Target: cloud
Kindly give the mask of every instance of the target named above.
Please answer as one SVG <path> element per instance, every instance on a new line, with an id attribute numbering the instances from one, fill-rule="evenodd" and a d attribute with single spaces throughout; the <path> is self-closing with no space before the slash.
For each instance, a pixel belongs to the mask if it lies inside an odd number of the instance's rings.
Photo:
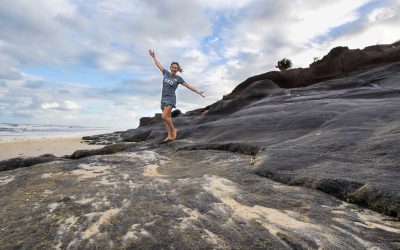
<path id="1" fill-rule="evenodd" d="M 30 113 L 24 112 L 13 112 L 12 115 L 12 117 L 14 117 L 18 119 L 24 118 L 22 119 L 29 119 L 33 117 L 34 116 Z"/>
<path id="2" fill-rule="evenodd" d="M 196 88 L 206 92 L 207 98 L 202 98 L 183 87 L 178 88 L 178 106 L 183 111 L 206 106 L 219 99 L 248 77 L 275 69 L 276 62 L 284 57 L 292 59 L 295 67 L 306 67 L 316 57 L 321 57 L 335 46 L 348 46 L 352 48 L 360 48 L 377 43 L 389 43 L 400 39 L 399 21 L 400 1 L 388 0 L 321 1 L 317 0 L 298 1 L 246 0 L 181 0 L 159 1 L 127 0 L 89 0 L 85 1 L 65 0 L 40 0 L 34 1 L 14 0 L 0 8 L 0 90 L 2 116 L 9 120 L 41 123 L 53 123 L 79 125 L 100 124 L 106 126 L 122 126 L 126 128 L 137 126 L 139 116 L 150 116 L 159 111 L 162 76 L 148 55 L 148 49 L 155 49 L 160 62 L 168 68 L 171 61 L 180 61 L 185 71 L 181 76 Z"/>
<path id="3" fill-rule="evenodd" d="M 101 69 L 109 71 L 117 70 L 123 67 L 129 63 L 129 57 L 127 54 L 119 52 L 115 52 L 109 51 L 100 56 L 97 60 L 97 63 Z"/>
<path id="4" fill-rule="evenodd" d="M 71 101 L 66 100 L 65 102 L 64 100 L 64 107 L 68 110 L 78 110 L 80 108 L 79 105 Z"/>
<path id="5" fill-rule="evenodd" d="M 42 109 L 55 109 L 61 106 L 60 105 L 60 104 L 56 102 L 51 102 L 53 103 L 45 103 L 41 104 Z"/>
<path id="6" fill-rule="evenodd" d="M 24 87 L 30 88 L 34 89 L 42 87 L 45 83 L 42 81 L 28 81 L 24 83 Z"/>
<path id="7" fill-rule="evenodd" d="M 9 59 L 4 56 L 3 57 L 0 53 L 0 79 L 15 80 L 21 79 L 22 78 L 21 73 L 8 63 Z M 2 60 L 4 61 L 1 61 Z"/>

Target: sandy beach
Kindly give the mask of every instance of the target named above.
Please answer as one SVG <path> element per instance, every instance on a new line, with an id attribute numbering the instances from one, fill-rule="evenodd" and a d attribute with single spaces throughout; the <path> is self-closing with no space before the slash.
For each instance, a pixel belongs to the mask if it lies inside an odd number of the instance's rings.
<path id="1" fill-rule="evenodd" d="M 58 137 L 56 138 L 52 138 L 24 139 L 14 140 L 0 141 L 0 160 L 3 160 L 11 158 L 20 157 L 37 156 L 48 153 L 57 156 L 71 155 L 75 151 L 81 149 L 92 149 L 101 148 L 105 145 L 89 145 L 80 141 L 82 137 Z"/>

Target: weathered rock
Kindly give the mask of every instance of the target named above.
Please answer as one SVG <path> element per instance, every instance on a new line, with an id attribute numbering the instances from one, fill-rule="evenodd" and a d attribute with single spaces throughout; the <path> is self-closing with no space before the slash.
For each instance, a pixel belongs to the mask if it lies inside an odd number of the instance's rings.
<path id="1" fill-rule="evenodd" d="M 168 147 L 158 146 L 130 150 L 115 154 L 89 157 L 74 161 L 42 164 L 27 171 L 9 171 L 0 173 L 0 226 L 1 230 L 0 245 L 2 249 L 18 248 L 27 249 L 37 248 L 86 249 L 96 248 L 105 249 L 164 249 L 168 248 L 197 249 L 223 249 L 227 248 L 244 249 L 289 249 L 295 247 L 299 249 L 337 248 L 356 249 L 374 248 L 393 249 L 399 246 L 400 225 L 389 218 L 338 200 L 329 195 L 310 189 L 286 186 L 251 173 L 253 167 L 249 163 L 250 156 L 228 152 L 208 150 L 182 151 L 175 153 Z"/>
<path id="2" fill-rule="evenodd" d="M 125 132 L 124 131 L 121 135 L 122 140 L 126 142 L 138 142 L 146 140 L 150 135 L 151 134 L 151 130 L 141 130 L 137 129 L 139 130 L 129 130 Z"/>
<path id="3" fill-rule="evenodd" d="M 6 171 L 21 168 L 29 167 L 37 164 L 54 161 L 64 161 L 67 159 L 57 157 L 51 154 L 46 154 L 36 157 L 21 157 L 13 158 L 1 161 L 0 162 L 0 171 Z"/>
<path id="4" fill-rule="evenodd" d="M 144 117 L 140 118 L 139 127 L 141 127 L 149 125 L 156 123 L 158 123 L 162 121 L 161 114 L 162 113 L 156 113 L 154 117 Z"/>
<path id="5" fill-rule="evenodd" d="M 121 133 L 124 133 L 119 131 L 117 132 L 99 135 L 87 136 L 82 137 L 82 140 L 86 143 L 90 144 L 103 145 L 111 144 L 113 143 L 120 142 L 122 141 L 121 137 Z"/>
<path id="6" fill-rule="evenodd" d="M 135 144 L 125 143 L 118 143 L 114 144 L 105 146 L 104 147 L 99 149 L 85 150 L 78 150 L 74 152 L 71 156 L 68 157 L 71 159 L 78 159 L 91 156 L 98 155 L 105 155 L 112 154 L 136 147 L 136 145 Z"/>
<path id="7" fill-rule="evenodd" d="M 140 118 L 139 124 L 139 128 L 140 127 L 151 125 L 153 124 L 162 122 L 162 115 L 161 113 L 157 113 L 153 116 L 155 117 L 144 117 Z M 175 118 L 182 114 L 180 110 L 178 109 L 176 109 L 171 112 L 171 117 Z"/>
<path id="8" fill-rule="evenodd" d="M 309 68 L 290 69 L 282 72 L 274 71 L 250 77 L 236 87 L 230 94 L 225 96 L 224 99 L 230 99 L 238 97 L 241 93 L 245 89 L 259 81 L 266 80 L 271 80 L 279 86 L 283 88 L 290 88 L 308 86 L 323 81 L 346 76 L 351 73 L 362 71 L 387 64 L 399 61 L 400 55 L 400 42 L 389 45 L 379 45 L 366 47 L 362 50 L 358 49 L 351 50 L 346 47 L 337 47 L 333 49 L 325 56 L 321 59 L 311 64 Z"/>
<path id="9" fill-rule="evenodd" d="M 183 113 L 178 109 L 176 109 L 171 112 L 171 117 L 173 118 L 177 117 Z"/>
<path id="10" fill-rule="evenodd" d="M 247 155 L 251 155 L 255 156 L 259 153 L 260 149 L 256 146 L 251 145 L 243 143 L 215 143 L 213 144 L 199 144 L 186 146 L 178 147 L 175 148 L 176 151 L 189 150 L 187 151 L 198 150 L 218 150 L 227 151 L 235 153 L 239 153 Z"/>

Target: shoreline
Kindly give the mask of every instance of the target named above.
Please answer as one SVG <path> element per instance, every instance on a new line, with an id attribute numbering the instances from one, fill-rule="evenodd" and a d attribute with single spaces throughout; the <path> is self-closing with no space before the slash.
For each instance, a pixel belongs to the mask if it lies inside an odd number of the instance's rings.
<path id="1" fill-rule="evenodd" d="M 58 156 L 70 155 L 77 150 L 86 149 L 96 149 L 104 147 L 106 145 L 91 145 L 87 144 L 82 141 L 82 136 L 76 136 L 78 135 L 70 136 L 66 136 L 54 136 L 23 138 L 16 138 L 4 140 L 0 140 L 0 161 L 18 157 L 32 157 L 39 156 L 45 154 L 52 154 Z"/>
<path id="2" fill-rule="evenodd" d="M 22 141 L 42 139 L 46 139 L 65 138 L 79 137 L 81 138 L 85 136 L 90 136 L 102 134 L 112 133 L 115 131 L 111 130 L 101 130 L 97 131 L 63 131 L 61 132 L 57 131 L 39 132 L 41 133 L 35 132 L 21 132 L 9 133 L 5 135 L 4 134 L 0 134 L 0 142 L 9 141 Z"/>

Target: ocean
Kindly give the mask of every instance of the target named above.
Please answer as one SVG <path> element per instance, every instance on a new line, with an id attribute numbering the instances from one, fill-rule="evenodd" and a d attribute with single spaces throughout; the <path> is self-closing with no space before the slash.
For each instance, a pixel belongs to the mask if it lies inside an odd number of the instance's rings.
<path id="1" fill-rule="evenodd" d="M 86 136 L 113 132 L 112 128 L 96 127 L 68 126 L 50 125 L 24 124 L 0 123 L 0 141 L 13 140 L 19 140 L 41 138 L 68 137 L 82 136 Z"/>

